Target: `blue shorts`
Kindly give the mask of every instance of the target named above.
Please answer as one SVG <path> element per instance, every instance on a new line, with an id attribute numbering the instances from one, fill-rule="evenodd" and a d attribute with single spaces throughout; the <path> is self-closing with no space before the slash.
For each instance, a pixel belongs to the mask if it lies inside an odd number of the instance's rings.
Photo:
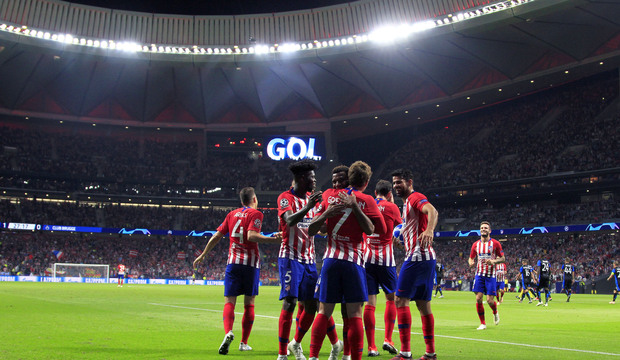
<path id="1" fill-rule="evenodd" d="M 478 292 L 482 293 L 486 295 L 496 296 L 496 277 L 488 277 L 484 276 L 476 275 L 474 281 L 473 292 L 478 293 Z"/>
<path id="2" fill-rule="evenodd" d="M 430 301 L 432 297 L 433 283 L 436 276 L 436 260 L 428 260 L 424 261 L 405 261 L 401 268 L 398 280 L 396 296 L 413 300 L 421 300 Z"/>
<path id="3" fill-rule="evenodd" d="M 505 285 L 504 281 L 497 281 L 496 279 L 496 292 L 502 290 L 504 290 L 505 286 Z"/>
<path id="4" fill-rule="evenodd" d="M 353 303 L 364 302 L 368 300 L 368 295 L 365 269 L 361 266 L 349 261 L 328 258 L 324 259 L 318 284 L 317 285 L 319 296 L 319 301 L 323 303 Z"/>
<path id="5" fill-rule="evenodd" d="M 379 285 L 385 294 L 390 294 L 396 292 L 397 278 L 396 267 L 392 266 L 384 266 L 368 263 L 365 265 L 367 286 L 369 295 L 375 295 L 379 294 Z"/>
<path id="6" fill-rule="evenodd" d="M 244 295 L 249 296 L 254 296 L 258 295 L 259 281 L 259 269 L 254 267 L 238 264 L 228 264 L 226 268 L 224 284 L 225 287 L 224 292 L 224 296 L 228 297 Z"/>
<path id="7" fill-rule="evenodd" d="M 119 274 L 117 275 L 119 279 L 123 279 L 124 278 L 124 274 Z"/>
<path id="8" fill-rule="evenodd" d="M 284 299 L 286 297 L 292 297 L 296 298 L 300 301 L 310 300 L 314 299 L 314 292 L 318 279 L 318 274 L 316 268 L 316 264 L 303 264 L 298 261 L 285 258 L 278 258 L 278 265 L 281 285 L 280 300 Z"/>

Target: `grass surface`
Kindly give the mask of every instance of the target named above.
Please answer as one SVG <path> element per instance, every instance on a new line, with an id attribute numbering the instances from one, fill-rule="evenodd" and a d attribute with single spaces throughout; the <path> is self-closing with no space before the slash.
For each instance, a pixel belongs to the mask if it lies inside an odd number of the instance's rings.
<path id="1" fill-rule="evenodd" d="M 256 301 L 256 317 L 249 343 L 255 350 L 242 353 L 237 350 L 241 335 L 242 299 L 238 302 L 234 330 L 236 337 L 226 358 L 216 353 L 224 335 L 222 322 L 223 286 L 126 285 L 122 288 L 105 284 L 41 283 L 0 283 L 0 315 L 2 330 L 0 341 L 0 359 L 276 359 L 278 318 L 281 306 L 278 300 L 279 287 L 262 287 Z M 620 305 L 610 305 L 611 295 L 574 295 L 570 303 L 565 303 L 566 295 L 556 293 L 549 307 L 537 307 L 533 304 L 518 303 L 512 294 L 507 294 L 500 308 L 501 322 L 499 326 L 493 325 L 491 310 L 485 305 L 488 329 L 477 332 L 478 321 L 472 292 L 445 292 L 445 299 L 433 299 L 432 305 L 435 318 L 436 345 L 439 359 L 565 359 L 588 358 L 601 359 L 620 358 L 620 346 L 617 339 L 620 328 Z M 419 317 L 414 307 L 412 344 L 414 355 L 420 356 L 424 350 Z M 379 347 L 383 339 L 383 302 L 377 309 L 377 327 L 376 340 Z M 327 339 L 322 348 L 321 359 L 327 360 L 330 346 Z M 304 354 L 308 356 L 310 333 L 303 340 Z M 378 359 L 390 359 L 388 352 L 382 352 Z M 343 323 L 338 313 L 335 318 L 337 324 Z M 397 331 L 393 337 L 398 347 L 399 341 Z"/>

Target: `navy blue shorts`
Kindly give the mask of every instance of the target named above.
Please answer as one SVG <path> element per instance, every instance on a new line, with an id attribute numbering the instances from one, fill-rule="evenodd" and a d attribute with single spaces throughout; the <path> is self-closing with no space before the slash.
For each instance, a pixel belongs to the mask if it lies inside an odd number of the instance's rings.
<path id="1" fill-rule="evenodd" d="M 318 284 L 317 285 L 318 289 L 319 301 L 325 303 L 353 303 L 364 302 L 368 300 L 368 295 L 366 279 L 366 273 L 363 267 L 352 262 L 336 259 L 328 258 L 324 259 Z"/>
<path id="2" fill-rule="evenodd" d="M 396 266 L 384 266 L 366 263 L 365 267 L 368 292 L 369 295 L 375 295 L 379 294 L 379 285 L 385 294 L 390 294 L 396 292 L 397 278 Z"/>
<path id="3" fill-rule="evenodd" d="M 278 265 L 280 278 L 281 290 L 279 299 L 281 300 L 287 297 L 292 297 L 296 298 L 300 301 L 310 300 L 314 299 L 314 292 L 318 279 L 318 274 L 316 268 L 316 264 L 303 264 L 298 261 L 285 258 L 278 258 Z"/>
<path id="4" fill-rule="evenodd" d="M 499 290 L 504 290 L 505 287 L 505 283 L 502 281 L 497 281 L 496 279 L 496 292 L 501 291 Z"/>
<path id="5" fill-rule="evenodd" d="M 488 277 L 484 276 L 476 275 L 474 281 L 473 292 L 477 293 L 479 292 L 487 295 L 496 296 L 496 277 Z"/>
<path id="6" fill-rule="evenodd" d="M 396 296 L 403 298 L 407 298 L 411 300 L 421 300 L 430 301 L 432 297 L 433 285 L 436 274 L 436 260 L 427 260 L 425 261 L 405 261 L 401 269 L 398 280 L 397 287 Z"/>
<path id="7" fill-rule="evenodd" d="M 230 264 L 226 267 L 224 284 L 225 288 L 224 292 L 224 296 L 228 297 L 244 295 L 249 296 L 254 296 L 258 295 L 259 281 L 259 269 L 254 267 L 238 264 Z"/>
<path id="8" fill-rule="evenodd" d="M 118 274 L 117 277 L 118 275 L 118 279 L 124 279 L 124 274 Z"/>

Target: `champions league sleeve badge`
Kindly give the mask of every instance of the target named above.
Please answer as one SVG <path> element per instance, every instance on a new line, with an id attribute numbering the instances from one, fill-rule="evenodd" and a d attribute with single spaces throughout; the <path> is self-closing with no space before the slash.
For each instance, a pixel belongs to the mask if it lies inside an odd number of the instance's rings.
<path id="1" fill-rule="evenodd" d="M 283 209 L 289 206 L 289 201 L 285 198 L 284 198 L 280 200 L 280 205 L 281 209 Z"/>

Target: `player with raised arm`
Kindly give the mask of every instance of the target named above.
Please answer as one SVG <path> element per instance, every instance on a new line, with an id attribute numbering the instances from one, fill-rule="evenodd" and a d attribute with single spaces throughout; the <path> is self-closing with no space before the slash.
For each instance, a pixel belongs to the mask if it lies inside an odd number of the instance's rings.
<path id="1" fill-rule="evenodd" d="M 122 287 L 123 286 L 124 276 L 125 278 L 126 266 L 123 264 L 118 264 L 117 269 L 118 267 L 117 279 L 118 277 L 118 287 Z"/>
<path id="2" fill-rule="evenodd" d="M 400 353 L 392 360 L 412 359 L 411 346 L 411 314 L 409 305 L 410 301 L 414 300 L 420 314 L 426 351 L 421 360 L 436 359 L 434 333 L 434 316 L 431 309 L 431 301 L 435 274 L 436 256 L 433 247 L 434 230 L 438 220 L 438 212 L 425 195 L 415 191 L 413 187 L 413 176 L 410 170 L 400 169 L 392 172 L 392 182 L 395 194 L 404 200 L 402 215 L 403 221 L 402 235 L 404 240 L 406 255 L 404 263 L 401 268 L 397 284 L 396 302 L 399 333 L 401 342 Z"/>
<path id="3" fill-rule="evenodd" d="M 384 316 L 385 332 L 383 344 L 383 349 L 393 354 L 398 353 L 392 341 L 392 335 L 396 318 L 395 294 L 397 281 L 396 263 L 394 258 L 393 241 L 392 235 L 394 226 L 402 223 L 399 208 L 393 203 L 392 186 L 390 182 L 385 180 L 379 180 L 375 188 L 375 200 L 384 219 L 387 230 L 383 233 L 374 233 L 370 235 L 364 235 L 366 243 L 366 249 L 364 255 L 368 293 L 368 301 L 364 309 L 363 317 L 368 345 L 368 357 L 379 356 L 378 350 L 375 344 L 375 313 L 377 301 L 377 294 L 379 294 L 379 286 L 383 289 L 386 299 L 386 308 Z"/>
<path id="4" fill-rule="evenodd" d="M 567 297 L 566 302 L 570 302 L 570 300 L 572 293 L 572 287 L 573 281 L 575 274 L 575 266 L 570 264 L 570 259 L 566 257 L 565 262 L 562 266 L 562 274 L 563 276 L 562 289 L 561 291 L 566 293 Z"/>
<path id="5" fill-rule="evenodd" d="M 620 274 L 620 264 L 619 266 L 617 262 L 614 262 L 613 265 L 614 266 L 610 275 L 607 279 L 607 281 L 613 279 L 615 283 L 615 288 L 614 288 L 612 301 L 610 301 L 610 304 L 615 304 L 616 299 L 618 295 L 619 292 L 620 294 L 620 280 L 619 282 Z"/>
<path id="6" fill-rule="evenodd" d="M 497 299 L 496 304 L 498 305 L 503 302 L 503 298 L 505 291 L 506 268 L 506 262 L 496 264 L 496 297 Z"/>
<path id="7" fill-rule="evenodd" d="M 194 260 L 193 265 L 195 269 L 225 235 L 230 234 L 230 240 L 224 284 L 224 292 L 225 300 L 223 318 L 225 337 L 219 348 L 219 354 L 226 355 L 234 338 L 233 330 L 234 316 L 234 309 L 236 304 L 237 296 L 244 295 L 244 312 L 242 320 L 242 339 L 239 346 L 239 351 L 248 351 L 253 349 L 248 344 L 248 340 L 255 317 L 254 308 L 255 298 L 258 294 L 259 282 L 260 256 L 257 243 L 280 243 L 282 238 L 281 233 L 275 233 L 273 237 L 268 237 L 260 234 L 264 214 L 257 210 L 258 202 L 254 189 L 249 186 L 240 190 L 240 198 L 243 206 L 228 213 L 223 223 L 218 227 L 216 232 L 209 240 L 202 253 Z"/>
<path id="8" fill-rule="evenodd" d="M 483 295 L 487 296 L 486 300 L 493 313 L 495 326 L 499 324 L 500 318 L 495 301 L 496 291 L 496 265 L 504 262 L 505 258 L 503 250 L 499 241 L 490 237 L 491 231 L 491 226 L 489 222 L 483 221 L 480 225 L 480 239 L 475 242 L 472 246 L 468 262 L 470 267 L 476 265 L 476 269 L 473 290 L 476 295 L 476 307 L 480 321 L 480 324 L 477 330 L 485 330 L 486 326 L 483 300 Z M 477 263 L 475 260 L 477 256 Z"/>
<path id="9" fill-rule="evenodd" d="M 434 292 L 433 297 L 435 297 L 439 291 L 440 295 L 439 298 L 443 298 L 442 283 L 444 276 L 444 272 L 445 268 L 443 264 L 444 263 L 437 262 L 436 265 L 435 289 L 435 294 Z"/>
<path id="10" fill-rule="evenodd" d="M 314 240 L 314 235 L 310 236 L 308 232 L 308 226 L 314 215 L 315 207 L 320 201 L 322 195 L 321 191 L 315 192 L 316 184 L 315 172 L 316 164 L 310 160 L 303 160 L 290 164 L 289 169 L 294 177 L 293 186 L 278 197 L 278 212 L 279 228 L 282 233 L 282 240 L 278 257 L 278 261 L 281 286 L 280 298 L 283 302 L 279 320 L 278 336 L 279 340 L 278 356 L 279 360 L 287 359 L 287 349 L 291 352 L 297 360 L 305 360 L 301 343 L 302 339 L 313 323 L 317 310 L 317 302 L 314 297 L 314 292 L 318 278 Z M 301 313 L 293 340 L 289 342 L 293 314 L 298 301 Z M 333 329 L 330 339 L 334 338 L 338 341 L 333 318 L 329 318 Z"/>
<path id="11" fill-rule="evenodd" d="M 537 306 L 543 305 L 541 294 L 541 290 L 543 290 L 545 295 L 545 301 L 544 306 L 548 306 L 548 302 L 550 298 L 550 290 L 551 270 L 551 266 L 548 260 L 540 259 L 537 263 L 538 270 L 537 273 L 538 277 L 537 292 L 537 296 L 539 300 Z"/>
<path id="12" fill-rule="evenodd" d="M 310 360 L 316 360 L 326 334 L 328 318 L 332 315 L 336 303 L 345 302 L 349 322 L 348 339 L 350 344 L 352 360 L 360 360 L 363 352 L 364 334 L 362 319 L 362 311 L 363 303 L 368 300 L 368 295 L 364 265 L 364 233 L 369 235 L 376 231 L 380 233 L 385 232 L 385 222 L 374 199 L 370 196 L 362 193 L 367 186 L 372 173 L 369 165 L 361 161 L 357 161 L 349 167 L 349 187 L 335 192 L 333 196 L 323 199 L 317 216 L 311 222 L 309 230 L 310 235 L 316 234 L 325 224 L 328 237 L 328 241 L 319 282 L 319 312 L 313 324 L 310 351 Z"/>
<path id="13" fill-rule="evenodd" d="M 527 259 L 522 259 L 522 265 L 519 270 L 521 276 L 522 288 L 522 294 L 518 302 L 521 303 L 526 295 L 527 295 L 530 304 L 532 301 L 529 292 L 532 292 L 532 283 L 534 279 L 533 276 L 533 266 L 529 265 Z"/>

